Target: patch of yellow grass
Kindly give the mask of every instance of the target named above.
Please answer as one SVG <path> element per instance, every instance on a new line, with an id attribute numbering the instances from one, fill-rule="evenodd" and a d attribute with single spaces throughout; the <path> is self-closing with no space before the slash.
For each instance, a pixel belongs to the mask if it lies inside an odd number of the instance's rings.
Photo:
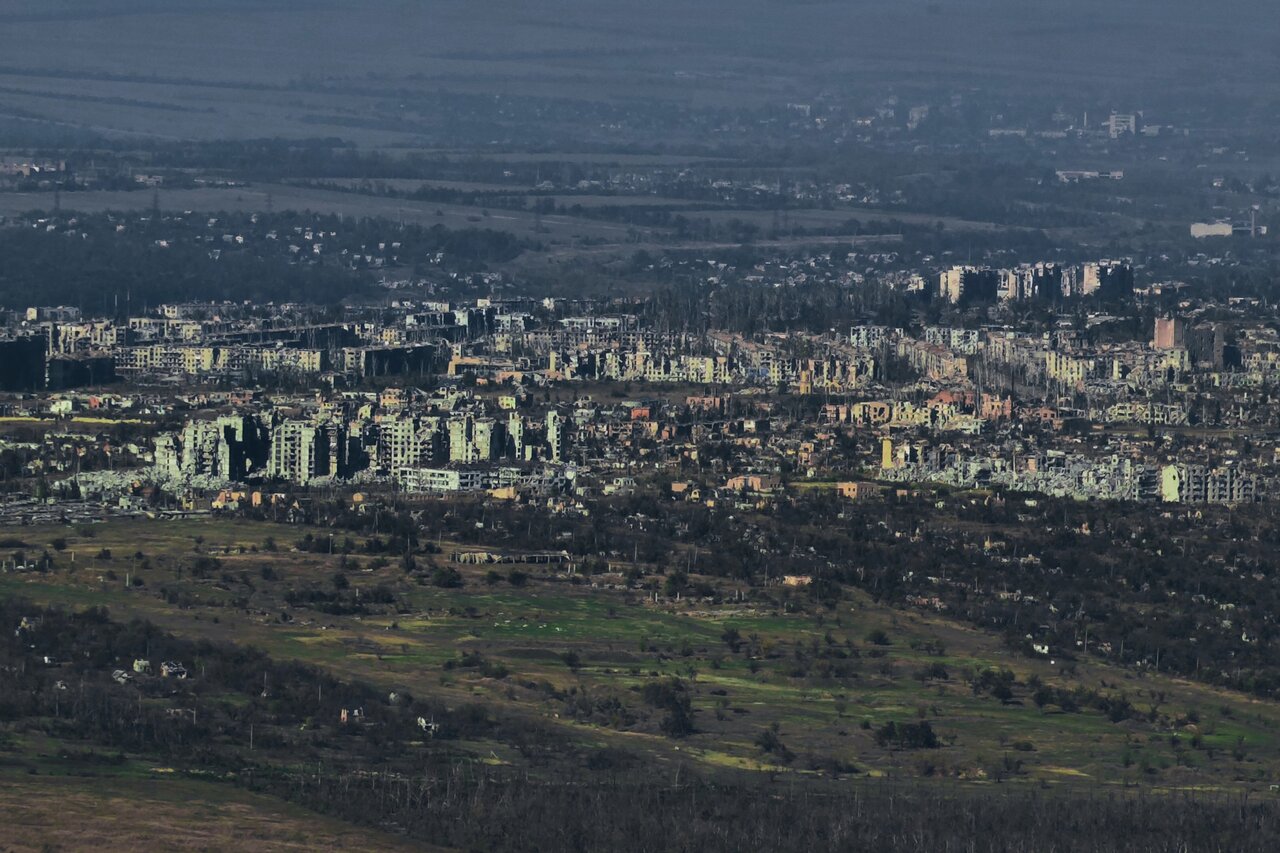
<path id="1" fill-rule="evenodd" d="M 0 781 L 0 813 L 4 814 L 2 834 L 5 850 L 57 849 L 63 851 L 136 850 L 226 850 L 309 851 L 322 850 L 413 849 L 395 837 L 329 819 L 269 797 L 244 792 L 227 785 L 168 778 L 144 781 L 112 780 L 108 786 L 100 780 L 61 777 L 24 779 L 20 782 Z"/>

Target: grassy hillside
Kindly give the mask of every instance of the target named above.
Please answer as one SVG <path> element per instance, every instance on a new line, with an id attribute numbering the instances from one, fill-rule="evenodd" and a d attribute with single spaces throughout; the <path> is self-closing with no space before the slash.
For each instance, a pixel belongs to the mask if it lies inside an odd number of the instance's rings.
<path id="1" fill-rule="evenodd" d="M 116 618 L 142 616 L 181 636 L 253 644 L 280 659 L 307 661 L 343 676 L 439 699 L 453 707 L 474 703 L 552 724 L 581 745 L 674 772 L 686 763 L 712 774 L 738 771 L 852 777 L 951 777 L 964 780 L 1266 791 L 1280 770 L 1280 707 L 1147 672 L 1117 670 L 1086 659 L 1030 660 L 1014 656 L 994 638 L 936 616 L 883 608 L 860 596 L 846 596 L 833 610 L 811 610 L 794 601 L 778 607 L 748 593 L 740 603 L 712 605 L 696 597 L 675 599 L 645 590 L 628 589 L 622 573 L 645 568 L 615 564 L 616 573 L 568 577 L 553 567 L 535 567 L 477 566 L 449 563 L 450 543 L 407 575 L 395 559 L 342 554 L 342 537 L 327 554 L 327 531 L 229 521 L 119 522 L 86 530 L 19 528 L 0 531 L 4 553 L 49 549 L 56 566 L 50 573 L 0 574 L 0 592 L 74 606 L 105 605 Z M 469 748 L 491 761 L 520 767 L 523 759 L 511 743 L 470 743 Z M 938 743 L 930 749 L 912 741 L 920 723 L 927 723 Z M 296 552 L 290 545 L 309 533 L 324 553 Z"/>

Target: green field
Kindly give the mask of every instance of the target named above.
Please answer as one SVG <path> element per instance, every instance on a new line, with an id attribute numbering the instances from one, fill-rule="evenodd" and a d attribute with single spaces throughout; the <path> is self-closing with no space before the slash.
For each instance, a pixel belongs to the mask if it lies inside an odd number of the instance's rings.
<path id="1" fill-rule="evenodd" d="M 788 773 L 910 778 L 926 776 L 1201 789 L 1251 788 L 1265 791 L 1280 769 L 1280 707 L 1193 683 L 1086 662 L 1070 666 L 1016 657 L 992 637 L 933 615 L 882 608 L 860 595 L 848 595 L 833 611 L 795 612 L 763 602 L 716 605 L 623 589 L 620 575 L 563 576 L 552 567 L 524 566 L 529 582 L 514 588 L 499 565 L 501 580 L 487 581 L 488 566 L 458 565 L 466 583 L 460 588 L 439 588 L 424 579 L 434 564 L 447 565 L 448 541 L 436 557 L 419 556 L 418 573 L 408 577 L 396 563 L 370 572 L 371 557 L 350 556 L 346 571 L 348 600 L 379 586 L 394 591 L 395 602 L 357 615 L 331 615 L 284 602 L 286 590 L 329 589 L 342 556 L 295 552 L 289 545 L 309 531 L 323 541 L 328 531 L 229 520 L 115 522 L 79 532 L 61 528 L 16 528 L 0 531 L 0 538 L 23 541 L 28 553 L 66 539 L 50 574 L 0 574 L 0 592 L 76 607 L 105 604 L 116 617 L 141 616 L 178 635 L 258 645 L 278 658 L 308 661 L 339 674 L 459 705 L 478 701 L 507 713 L 546 720 L 586 744 L 616 747 L 663 762 L 692 761 L 710 773 L 740 769 Z M 688 685 L 697 732 L 679 740 L 662 734 L 660 713 L 642 700 L 644 687 L 674 677 Z M 1125 699 L 1141 713 L 1118 723 L 1093 706 L 1067 712 L 1052 700 L 1037 708 L 1028 681 L 1034 678 L 1051 687 L 1081 688 Z M 942 741 L 939 749 L 899 749 L 876 741 L 882 725 L 927 720 Z M 1017 682 L 1004 699 L 971 686 L 975 674 L 990 668 L 1012 670 Z M 497 762 L 519 761 L 501 743 L 475 745 Z M 201 557 L 219 561 L 208 577 L 194 578 L 191 568 Z M 784 748 L 765 751 L 759 740 L 773 727 Z M 723 637 L 732 627 L 743 645 L 736 654 Z M 126 589 L 125 576 L 146 584 Z M 278 551 L 262 550 L 274 538 Z M 888 644 L 871 641 L 881 631 Z"/>

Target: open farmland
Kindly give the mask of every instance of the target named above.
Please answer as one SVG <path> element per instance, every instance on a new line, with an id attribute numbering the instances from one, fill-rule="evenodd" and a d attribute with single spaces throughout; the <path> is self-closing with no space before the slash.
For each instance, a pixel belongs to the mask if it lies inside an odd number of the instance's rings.
<path id="1" fill-rule="evenodd" d="M 943 74 L 960 82 L 1030 92 L 1063 92 L 1122 85 L 1148 90 L 1171 84 L 1197 92 L 1211 85 L 1239 85 L 1255 91 L 1275 71 L 1274 19 L 1266 5 L 1234 0 L 1223 9 L 1185 2 L 1031 4 L 994 0 L 966 4 L 785 2 L 611 5 L 603 16 L 599 4 L 562 0 L 530 9 L 522 3 L 476 4 L 451 0 L 418 7 L 389 2 L 313 5 L 302 20 L 291 3 L 209 2 L 175 8 L 147 0 L 102 5 L 76 0 L 49 3 L 18 0 L 5 4 L 6 22 L 0 40 L 6 75 L 0 78 L 0 111 L 71 124 L 98 132 L 172 138 L 341 135 L 369 145 L 447 136 L 455 131 L 431 107 L 434 92 L 499 93 L 510 96 L 709 106 L 795 100 L 831 84 L 855 88 L 885 81 L 925 85 Z M 1217 59 L 1213 26 L 1229 15 L 1241 40 L 1228 64 Z M 497 114 L 475 124 L 502 139 L 521 135 Z M 583 130 L 603 140 L 611 130 L 587 125 Z M 1043 35 L 1058 36 L 1061 46 L 1047 48 Z M 668 24 L 677 6 L 683 26 Z"/>
<path id="2" fill-rule="evenodd" d="M 389 220 L 431 226 L 437 224 L 456 229 L 479 228 L 498 230 L 549 243 L 572 243 L 579 240 L 625 242 L 630 228 L 625 225 L 554 215 L 538 217 L 531 212 L 500 210 L 485 211 L 478 207 L 389 198 L 279 184 L 259 184 L 247 187 L 191 189 L 161 189 L 156 192 L 90 191 L 63 197 L 62 208 L 88 213 L 111 211 L 143 211 L 151 209 L 157 198 L 162 211 L 257 212 L 270 209 L 331 214 L 355 218 L 383 217 Z M 0 216 L 13 216 L 35 209 L 48 208 L 52 199 L 46 194 L 0 193 Z"/>
<path id="3" fill-rule="evenodd" d="M 736 770 L 884 776 L 950 775 L 973 780 L 1026 778 L 1047 783 L 1121 784 L 1140 781 L 1176 788 L 1265 788 L 1280 757 L 1280 713 L 1269 704 L 1183 681 L 1086 662 L 1033 661 L 1016 657 L 992 638 L 938 617 L 882 607 L 859 595 L 830 611 L 802 611 L 751 598 L 715 606 L 696 598 L 673 600 L 622 578 L 653 567 L 628 564 L 602 575 L 565 574 L 558 566 L 457 564 L 447 558 L 456 548 L 445 539 L 407 575 L 396 562 L 361 556 L 361 546 L 335 534 L 334 554 L 328 553 L 328 531 L 268 524 L 196 520 L 172 522 L 117 522 L 76 532 L 61 528 L 10 528 L 6 550 L 61 547 L 52 572 L 0 576 L 2 592 L 75 607 L 103 605 L 118 617 L 143 617 L 180 636 L 252 644 L 280 659 L 310 662 L 335 673 L 459 705 L 479 700 L 506 713 L 549 722 L 579 742 L 650 756 L 660 762 L 691 761 L 711 774 Z M 662 684 L 683 684 L 691 700 L 693 730 L 676 740 L 664 734 L 665 718 L 649 700 Z M 876 735 L 890 722 L 929 722 L 942 748 L 922 751 L 898 747 Z M 1143 713 L 1114 723 L 1090 695 L 1130 703 Z M 506 744 L 489 741 L 475 746 L 505 762 L 516 760 Z M 289 544 L 310 534 L 320 551 L 297 552 Z M 461 576 L 442 587 L 438 577 L 452 568 Z"/>
<path id="4" fill-rule="evenodd" d="M 270 209 L 334 215 L 358 219 L 375 218 L 430 227 L 440 225 L 453 229 L 477 228 L 505 232 L 541 245 L 544 251 L 531 253 L 521 263 L 536 262 L 539 255 L 557 258 L 606 253 L 624 256 L 639 249 L 659 250 L 673 246 L 692 251 L 722 250 L 740 243 L 697 239 L 676 241 L 670 229 L 556 214 L 538 215 L 530 211 L 415 200 L 283 184 L 256 184 L 231 188 L 159 189 L 154 192 L 90 190 L 64 195 L 59 202 L 63 210 L 90 214 L 109 212 L 146 212 L 158 203 L 165 212 L 254 213 Z M 788 220 L 798 227 L 839 229 L 847 219 L 860 217 L 868 223 L 898 219 L 932 225 L 939 220 L 919 214 L 893 215 L 880 211 L 798 211 Z M 763 249 L 829 245 L 842 246 L 900 240 L 900 235 L 887 232 L 881 235 L 841 236 L 786 236 L 753 240 L 751 244 Z M 722 225 L 738 219 L 766 230 L 775 217 L 768 212 L 682 207 L 679 212 L 688 217 Z M 52 206 L 49 193 L 0 193 L 0 217 L 13 217 Z M 647 207 L 662 204 L 658 199 L 623 197 L 595 197 L 595 204 Z M 992 224 L 947 220 L 947 227 L 959 230 L 991 230 Z M 578 197 L 563 197 L 566 203 L 580 204 Z"/>
<path id="5" fill-rule="evenodd" d="M 6 851 L 93 851 L 111 849 L 157 849 L 190 851 L 237 848 L 271 851 L 365 850 L 372 844 L 387 850 L 421 850 L 390 835 L 357 828 L 270 797 L 239 791 L 224 783 L 177 777 L 171 768 L 149 767 L 133 762 L 116 763 L 111 757 L 85 754 L 52 741 L 0 756 L 7 765 L 0 773 L 0 808 L 5 812 L 4 843 Z"/>

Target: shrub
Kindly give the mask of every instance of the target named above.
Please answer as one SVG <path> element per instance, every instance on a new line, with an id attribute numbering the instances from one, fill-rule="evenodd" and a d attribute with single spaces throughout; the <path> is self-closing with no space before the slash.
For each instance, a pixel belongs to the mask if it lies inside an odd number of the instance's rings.
<path id="1" fill-rule="evenodd" d="M 458 588 L 463 586 L 463 579 L 460 573 L 454 568 L 441 566 L 435 569 L 431 575 L 431 581 L 434 586 L 445 588 Z"/>
<path id="2" fill-rule="evenodd" d="M 939 741 L 930 724 L 926 721 L 915 723 L 900 723 L 891 720 L 875 732 L 876 741 L 882 747 L 890 746 L 902 749 L 934 749 L 939 747 Z"/>

